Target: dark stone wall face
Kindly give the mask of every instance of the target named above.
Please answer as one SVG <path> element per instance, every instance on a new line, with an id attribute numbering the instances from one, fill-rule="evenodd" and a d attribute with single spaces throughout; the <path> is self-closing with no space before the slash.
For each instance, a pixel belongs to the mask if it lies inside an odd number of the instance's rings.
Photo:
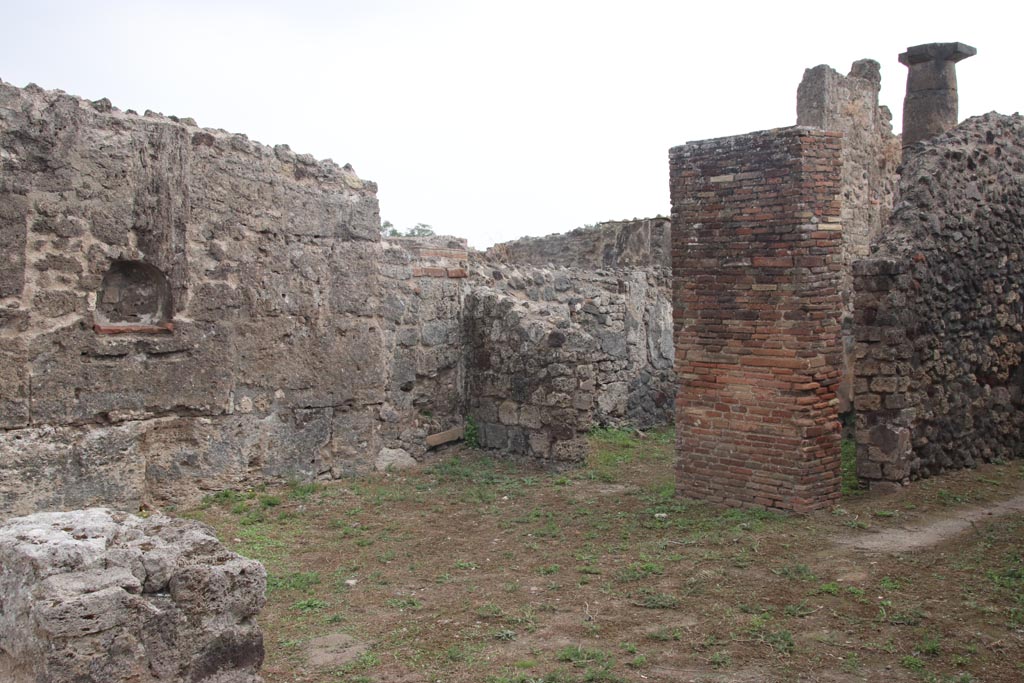
<path id="1" fill-rule="evenodd" d="M 478 424 L 481 445 L 558 467 L 580 463 L 587 455 L 586 433 L 595 426 L 653 426 L 667 423 L 671 418 L 673 392 L 671 323 L 667 281 L 656 273 L 642 270 L 590 272 L 564 268 L 533 268 L 486 261 L 475 266 L 473 276 L 476 285 L 466 294 L 466 368 L 468 412 Z"/>
<path id="2" fill-rule="evenodd" d="M 1024 124 L 1022 117 L 991 114 L 971 119 L 935 139 L 919 143 L 904 164 L 899 196 L 888 231 L 874 247 L 872 256 L 855 264 L 855 405 L 857 412 L 858 474 L 871 482 L 900 483 L 997 458 L 1020 456 L 1024 411 L 1022 396 L 1024 339 Z"/>
<path id="3" fill-rule="evenodd" d="M 670 187 L 672 200 L 675 346 L 678 383 L 676 409 L 679 490 L 681 494 L 732 506 L 760 506 L 803 511 L 831 505 L 839 496 L 840 442 L 835 391 L 840 375 L 839 320 L 841 311 L 840 134 L 804 128 L 789 128 L 687 144 L 670 150 Z"/>

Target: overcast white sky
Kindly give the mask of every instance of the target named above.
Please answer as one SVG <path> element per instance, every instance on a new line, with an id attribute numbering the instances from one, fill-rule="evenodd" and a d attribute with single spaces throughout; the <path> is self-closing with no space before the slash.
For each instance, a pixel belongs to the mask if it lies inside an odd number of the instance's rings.
<path id="1" fill-rule="evenodd" d="M 892 108 L 898 133 L 906 71 L 895 59 L 906 47 L 925 42 L 960 41 L 978 47 L 978 55 L 958 64 L 961 118 L 994 110 L 1009 114 L 1024 108 L 1019 41 L 1024 7 L 1018 0 L 961 2 L 687 2 L 517 0 L 513 2 L 378 0 L 197 2 L 0 0 L 0 79 L 19 86 L 32 82 L 91 99 L 109 97 L 116 107 L 194 117 L 200 125 L 244 133 L 265 144 L 287 143 L 296 151 L 353 165 L 361 177 L 378 182 L 382 216 L 402 229 L 422 221 L 444 233 L 467 237 L 477 248 L 521 236 L 563 232 L 587 223 L 669 213 L 667 149 L 688 141 L 795 124 L 795 93 L 804 69 L 825 62 L 845 74 L 854 60 L 868 56 L 882 62 L 882 103 Z"/>

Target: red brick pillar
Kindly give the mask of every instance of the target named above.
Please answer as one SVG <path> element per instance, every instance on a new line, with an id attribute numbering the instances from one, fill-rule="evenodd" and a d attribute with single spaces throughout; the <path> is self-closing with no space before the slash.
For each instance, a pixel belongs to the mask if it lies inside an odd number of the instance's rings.
<path id="1" fill-rule="evenodd" d="M 670 150 L 675 345 L 678 386 L 676 413 L 679 493 L 731 506 L 757 506 L 806 511 L 830 505 L 840 496 L 840 437 L 835 390 L 840 379 L 840 277 L 842 245 L 839 195 L 841 136 L 835 133 L 797 127 L 692 143 Z"/>

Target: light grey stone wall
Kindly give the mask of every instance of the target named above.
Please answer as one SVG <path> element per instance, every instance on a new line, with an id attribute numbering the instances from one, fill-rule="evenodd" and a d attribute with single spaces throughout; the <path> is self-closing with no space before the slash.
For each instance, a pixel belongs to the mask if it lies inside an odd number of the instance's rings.
<path id="1" fill-rule="evenodd" d="M 265 601 L 266 573 L 261 564 L 225 550 L 209 528 L 198 522 L 155 515 L 147 519 L 95 507 L 71 512 L 41 513 L 9 520 L 0 527 L 0 679 L 8 683 L 187 683 L 198 681 L 225 683 L 259 683 L 264 651 L 262 634 L 255 620 Z"/>
<path id="2" fill-rule="evenodd" d="M 383 241 L 383 254 L 380 268 L 382 289 L 382 323 L 384 331 L 386 363 L 384 385 L 386 402 L 381 410 L 389 443 L 418 458 L 427 450 L 426 437 L 462 425 L 465 408 L 463 323 L 465 294 L 471 284 L 468 278 L 469 255 L 465 239 L 436 236 L 415 238 L 389 238 Z"/>
<path id="3" fill-rule="evenodd" d="M 518 267 L 467 249 L 465 239 L 438 237 L 381 239 L 376 187 L 344 167 L 173 117 L 119 111 L 106 100 L 90 102 L 61 93 L 0 84 L 0 233 L 5 245 L 0 267 L 0 515 L 104 505 L 133 510 L 144 504 L 168 510 L 192 505 L 209 492 L 247 487 L 271 480 L 334 478 L 416 458 L 457 436 L 482 381 L 468 361 L 480 346 L 466 336 L 477 313 L 496 323 L 484 345 L 499 352 L 515 320 L 493 320 L 494 310 L 469 304 L 491 295 L 570 310 L 590 354 L 579 358 L 590 401 L 583 424 L 649 424 L 670 420 L 672 352 L 664 219 L 615 223 L 553 239 L 564 265 L 554 268 Z M 513 251 L 528 263 L 528 251 Z"/>

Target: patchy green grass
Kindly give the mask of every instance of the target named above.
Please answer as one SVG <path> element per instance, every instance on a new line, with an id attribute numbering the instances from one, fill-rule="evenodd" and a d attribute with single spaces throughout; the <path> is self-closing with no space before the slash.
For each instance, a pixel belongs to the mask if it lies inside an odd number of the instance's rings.
<path id="1" fill-rule="evenodd" d="M 268 570 L 268 603 L 260 618 L 267 648 L 264 678 L 268 683 L 423 681 L 512 683 L 665 680 L 816 680 L 843 673 L 859 680 L 1019 680 L 1024 622 L 1024 522 L 1019 515 L 983 525 L 952 543 L 905 554 L 866 556 L 832 544 L 833 536 L 882 533 L 938 515 L 956 514 L 955 506 L 1024 492 L 1024 471 L 1017 462 L 917 483 L 895 502 L 850 489 L 836 509 L 801 517 L 756 509 L 726 510 L 675 496 L 673 432 L 600 429 L 591 434 L 591 456 L 584 469 L 548 474 L 463 448 L 422 468 L 319 484 L 300 483 L 210 495 L 189 515 L 212 524 L 230 548 L 264 562 Z M 333 668 L 311 669 L 307 650 L 312 639 L 341 631 L 365 645 L 364 654 Z"/>
<path id="2" fill-rule="evenodd" d="M 852 439 L 843 439 L 841 443 L 841 468 L 842 494 L 846 496 L 863 494 L 864 490 L 862 483 L 857 475 L 856 456 L 856 442 Z"/>

